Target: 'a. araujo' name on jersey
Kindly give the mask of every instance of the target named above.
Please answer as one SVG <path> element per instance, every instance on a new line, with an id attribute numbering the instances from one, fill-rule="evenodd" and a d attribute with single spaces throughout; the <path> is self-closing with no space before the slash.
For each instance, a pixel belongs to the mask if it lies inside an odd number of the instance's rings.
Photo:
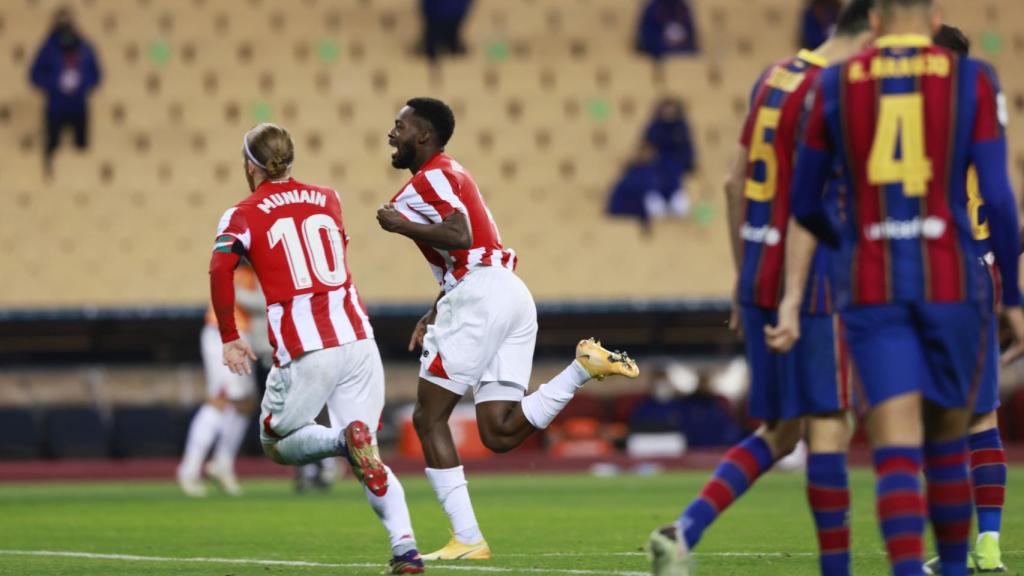
<path id="1" fill-rule="evenodd" d="M 265 199 L 260 202 L 257 206 L 264 214 L 269 214 L 274 208 L 290 204 L 305 203 L 325 207 L 327 199 L 326 195 L 320 192 L 307 190 L 291 190 L 285 192 L 269 194 Z"/>

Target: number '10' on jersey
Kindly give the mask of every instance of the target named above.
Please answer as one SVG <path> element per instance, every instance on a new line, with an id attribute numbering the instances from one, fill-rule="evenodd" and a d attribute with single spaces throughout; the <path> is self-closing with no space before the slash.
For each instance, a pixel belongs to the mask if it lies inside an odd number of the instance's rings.
<path id="1" fill-rule="evenodd" d="M 335 190 L 303 183 L 290 178 L 286 180 L 262 182 L 252 194 L 225 213 L 218 228 L 217 249 L 225 244 L 240 243 L 256 274 L 267 300 L 269 338 L 274 347 L 276 364 L 283 365 L 304 353 L 373 337 L 367 313 L 352 281 L 346 258 L 348 238 L 344 230 L 339 196 Z"/>

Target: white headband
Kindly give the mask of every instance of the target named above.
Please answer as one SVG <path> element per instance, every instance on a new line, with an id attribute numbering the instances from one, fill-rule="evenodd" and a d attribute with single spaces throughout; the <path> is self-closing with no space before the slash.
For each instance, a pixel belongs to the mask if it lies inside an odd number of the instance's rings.
<path id="1" fill-rule="evenodd" d="M 246 157 L 254 164 L 261 169 L 266 170 L 266 166 L 265 166 L 255 158 L 250 149 L 248 142 L 248 137 L 249 133 L 247 132 L 243 137 L 243 146 Z"/>

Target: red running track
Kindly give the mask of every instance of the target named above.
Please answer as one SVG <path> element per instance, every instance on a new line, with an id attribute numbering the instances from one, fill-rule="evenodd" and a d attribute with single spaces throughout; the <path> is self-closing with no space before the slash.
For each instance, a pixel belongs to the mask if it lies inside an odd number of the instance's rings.
<path id="1" fill-rule="evenodd" d="M 174 477 L 178 461 L 174 459 L 106 459 L 84 460 L 12 460 L 0 462 L 0 482 L 169 479 Z M 625 470 L 644 464 L 655 464 L 669 470 L 698 470 L 714 468 L 723 451 L 703 451 L 693 450 L 680 458 L 632 459 L 622 453 L 599 458 L 553 458 L 541 451 L 525 451 L 465 462 L 470 473 L 518 473 L 522 474 L 586 472 L 596 464 L 608 463 Z M 292 476 L 293 468 L 274 464 L 264 457 L 245 457 L 238 460 L 237 469 L 239 476 L 251 478 L 285 478 Z M 386 457 L 386 462 L 399 474 L 419 474 L 424 466 L 421 461 L 398 457 Z M 870 452 L 862 446 L 853 450 L 850 459 L 854 466 L 867 466 L 870 462 Z M 1007 459 L 1012 464 L 1024 464 L 1024 446 L 1007 446 Z"/>

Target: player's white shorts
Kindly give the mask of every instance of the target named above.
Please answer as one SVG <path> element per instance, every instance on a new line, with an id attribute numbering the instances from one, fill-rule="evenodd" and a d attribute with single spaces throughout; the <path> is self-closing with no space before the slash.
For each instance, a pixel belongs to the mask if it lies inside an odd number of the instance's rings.
<path id="1" fill-rule="evenodd" d="M 343 428 L 355 420 L 363 421 L 374 434 L 377 430 L 384 404 L 384 372 L 378 349 L 373 339 L 355 341 L 341 346 L 308 352 L 283 367 L 275 367 L 270 371 L 261 406 L 260 426 L 262 443 L 271 443 L 307 425 L 312 425 L 326 403 L 332 427 Z"/>
<path id="2" fill-rule="evenodd" d="M 465 395 L 472 387 L 476 403 L 491 401 L 520 401 L 529 387 L 537 329 L 537 317 L 535 303 L 527 287 L 518 276 L 506 268 L 494 266 L 479 268 L 469 273 L 460 283 L 437 302 L 437 314 L 434 324 L 428 327 L 423 344 L 420 377 L 459 395 Z"/>
<path id="3" fill-rule="evenodd" d="M 235 375 L 223 363 L 223 347 L 218 329 L 213 326 L 205 325 L 201 333 L 201 353 L 204 366 L 207 394 L 208 398 L 224 397 L 230 400 L 240 400 L 255 394 L 256 389 L 255 380 L 252 375 Z"/>

